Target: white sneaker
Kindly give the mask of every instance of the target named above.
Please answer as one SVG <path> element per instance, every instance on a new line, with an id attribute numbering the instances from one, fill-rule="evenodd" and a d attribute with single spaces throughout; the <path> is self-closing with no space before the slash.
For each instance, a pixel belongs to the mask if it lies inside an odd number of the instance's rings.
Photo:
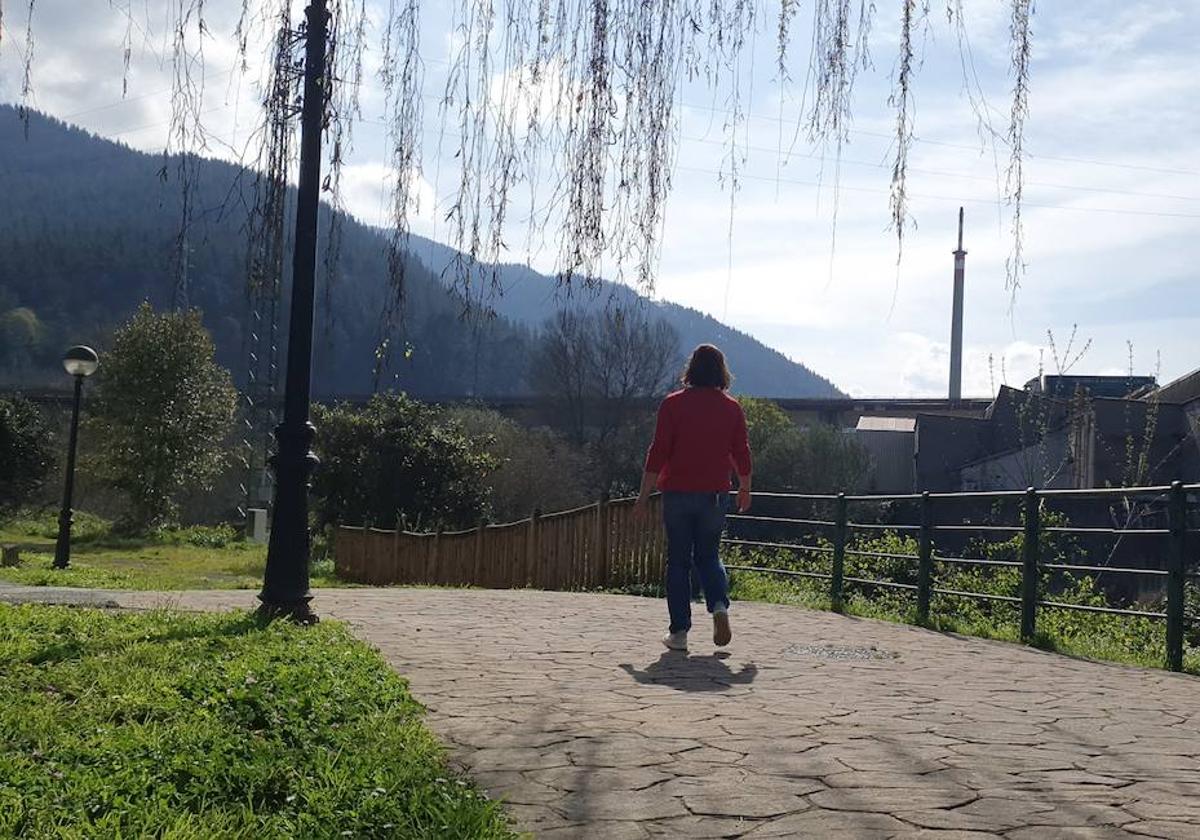
<path id="1" fill-rule="evenodd" d="M 663 643 L 668 649 L 676 651 L 687 651 L 687 630 L 674 633 L 669 633 L 662 638 Z"/>
<path id="2" fill-rule="evenodd" d="M 729 644 L 732 638 L 732 634 L 727 610 L 720 609 L 713 612 L 713 619 L 714 629 L 713 638 L 714 644 L 718 647 L 723 647 Z"/>

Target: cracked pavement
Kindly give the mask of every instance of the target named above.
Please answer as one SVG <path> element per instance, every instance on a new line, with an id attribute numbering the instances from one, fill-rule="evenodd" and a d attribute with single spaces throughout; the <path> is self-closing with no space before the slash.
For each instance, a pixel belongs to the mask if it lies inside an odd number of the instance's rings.
<path id="1" fill-rule="evenodd" d="M 688 654 L 666 652 L 659 644 L 667 613 L 661 601 L 624 596 L 528 591 L 405 589 L 319 590 L 313 604 L 321 615 L 346 621 L 406 677 L 455 764 L 467 770 L 490 794 L 505 801 L 519 827 L 544 838 L 785 838 L 1095 838 L 1200 838 L 1200 679 L 1170 673 L 1079 660 L 1026 648 L 787 606 L 738 603 L 731 612 L 735 638 L 727 652 L 715 652 L 705 625 L 698 622 Z M 251 592 L 98 593 L 40 590 L 44 600 L 88 600 L 136 608 L 171 606 L 188 609 L 253 608 Z M 39 591 L 5 587 L 0 598 L 29 601 Z"/>

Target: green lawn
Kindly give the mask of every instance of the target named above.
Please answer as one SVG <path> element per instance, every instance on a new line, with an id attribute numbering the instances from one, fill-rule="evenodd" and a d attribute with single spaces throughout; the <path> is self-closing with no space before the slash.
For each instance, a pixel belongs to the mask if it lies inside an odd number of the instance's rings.
<path id="1" fill-rule="evenodd" d="M 66 570 L 52 569 L 57 525 L 52 515 L 12 519 L 0 524 L 0 543 L 27 546 L 21 551 L 22 561 L 19 567 L 0 568 L 0 580 L 29 585 L 151 590 L 210 589 L 257 589 L 261 584 L 267 547 L 244 541 L 229 527 L 197 527 L 167 530 L 148 536 L 133 538 L 114 535 L 109 522 L 87 514 L 77 514 L 73 530 L 71 567 Z M 314 563 L 311 582 L 315 586 L 343 586 L 334 576 L 330 561 Z"/>
<path id="2" fill-rule="evenodd" d="M 513 838 L 500 807 L 446 767 L 441 747 L 421 723 L 422 710 L 381 657 L 333 622 L 305 629 L 282 622 L 263 627 L 246 613 L 216 616 L 118 613 L 60 607 L 0 605 L 0 831 L 0 835 L 45 838 L 121 837 L 208 838 Z"/>

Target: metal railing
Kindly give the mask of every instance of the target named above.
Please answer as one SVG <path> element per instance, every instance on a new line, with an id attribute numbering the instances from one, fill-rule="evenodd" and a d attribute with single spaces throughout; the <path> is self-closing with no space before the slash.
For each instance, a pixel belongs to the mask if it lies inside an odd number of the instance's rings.
<path id="1" fill-rule="evenodd" d="M 1200 574 L 1188 568 L 1197 564 L 1192 538 L 1200 529 L 1187 527 L 1189 495 L 1200 491 L 1200 485 L 1177 482 L 1164 486 L 1067 490 L 1041 490 L 880 495 L 754 493 L 754 499 L 808 503 L 810 507 L 832 504 L 832 519 L 803 516 L 730 515 L 729 520 L 775 530 L 800 526 L 810 529 L 809 540 L 817 533 L 827 544 L 807 545 L 771 539 L 726 538 L 725 545 L 829 556 L 828 571 L 775 568 L 769 565 L 729 563 L 727 569 L 828 581 L 828 596 L 833 610 L 844 611 L 847 585 L 912 592 L 918 623 L 929 623 L 933 595 L 1017 605 L 1019 609 L 1020 638 L 1027 642 L 1035 639 L 1039 609 L 1069 610 L 1165 621 L 1166 667 L 1173 671 L 1182 670 L 1185 632 L 1185 602 L 1188 580 L 1200 580 Z M 1115 574 L 1165 580 L 1165 612 L 1120 607 L 1070 603 L 1038 595 L 1046 572 L 1079 575 Z M 1041 557 L 1042 541 L 1047 535 L 1101 537 L 1151 536 L 1166 541 L 1166 559 L 1161 568 L 1085 563 L 1048 562 Z M 1042 524 L 1044 508 L 1055 501 L 1142 501 L 1165 507 L 1167 528 L 1097 527 Z M 935 586 L 936 567 L 1020 569 L 1019 596 Z M 936 541 L 941 533 L 949 535 L 990 534 L 1021 535 L 1019 559 L 972 558 L 937 552 Z M 1020 523 L 937 523 L 938 507 L 951 501 L 972 503 L 1020 502 Z M 916 564 L 915 584 L 846 574 L 846 558 L 878 558 Z M 919 522 L 857 522 L 849 519 L 850 506 L 865 503 L 918 503 Z M 850 531 L 916 533 L 916 554 L 853 548 L 847 538 Z"/>
<path id="2" fill-rule="evenodd" d="M 917 621 L 929 622 L 934 596 L 1018 607 L 1021 638 L 1029 642 L 1036 636 L 1038 610 L 1071 610 L 1165 621 L 1166 667 L 1182 669 L 1185 629 L 1185 596 L 1189 580 L 1200 580 L 1193 537 L 1200 529 L 1188 528 L 1189 495 L 1200 493 L 1200 486 L 1176 483 L 1170 486 L 1081 490 L 1043 490 L 877 495 L 754 493 L 754 512 L 730 515 L 731 530 L 749 526 L 767 534 L 759 539 L 733 534 L 722 541 L 728 547 L 818 557 L 821 568 L 776 568 L 773 563 L 726 563 L 731 571 L 768 574 L 795 581 L 817 581 L 836 611 L 844 611 L 848 587 L 897 592 L 913 599 Z M 655 520 L 633 517 L 633 499 L 599 500 L 596 504 L 504 524 L 481 524 L 476 529 L 425 533 L 340 526 L 337 530 L 336 568 L 343 579 L 372 584 L 416 584 L 574 590 L 616 589 L 647 591 L 662 585 L 665 563 L 665 541 Z M 1100 575 L 1109 573 L 1166 584 L 1164 612 L 1068 602 L 1038 595 L 1046 575 Z M 1146 568 L 1114 563 L 1061 563 L 1039 555 L 1044 538 L 1153 538 L 1166 542 L 1165 561 Z M 1126 501 L 1148 499 L 1168 527 L 1071 527 L 1045 522 L 1044 509 L 1056 501 Z M 1019 570 L 1015 594 L 971 591 L 941 579 L 938 569 Z M 1019 555 L 1006 559 L 967 556 L 952 545 L 974 534 L 1021 538 Z M 949 508 L 999 502 L 1020 507 L 1019 522 L 967 522 Z M 915 537 L 915 553 L 865 548 L 849 539 L 856 532 L 878 536 L 890 533 Z M 881 505 L 916 506 L 920 514 L 905 521 L 854 521 L 849 516 L 852 506 L 861 514 Z M 871 557 L 908 565 L 907 580 L 885 580 L 854 573 Z M 832 516 L 762 514 L 761 507 L 799 504 L 832 508 Z"/>

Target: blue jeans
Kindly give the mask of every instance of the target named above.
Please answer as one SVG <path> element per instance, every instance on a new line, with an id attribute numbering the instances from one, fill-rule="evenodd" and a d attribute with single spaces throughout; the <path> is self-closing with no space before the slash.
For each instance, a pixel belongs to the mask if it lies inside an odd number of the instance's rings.
<path id="1" fill-rule="evenodd" d="M 670 633 L 690 630 L 691 624 L 691 573 L 694 566 L 699 575 L 709 612 L 729 606 L 727 574 L 719 558 L 719 546 L 729 500 L 727 493 L 701 493 L 665 492 L 663 498 L 663 516 L 667 539 L 666 593 L 670 618 Z"/>

